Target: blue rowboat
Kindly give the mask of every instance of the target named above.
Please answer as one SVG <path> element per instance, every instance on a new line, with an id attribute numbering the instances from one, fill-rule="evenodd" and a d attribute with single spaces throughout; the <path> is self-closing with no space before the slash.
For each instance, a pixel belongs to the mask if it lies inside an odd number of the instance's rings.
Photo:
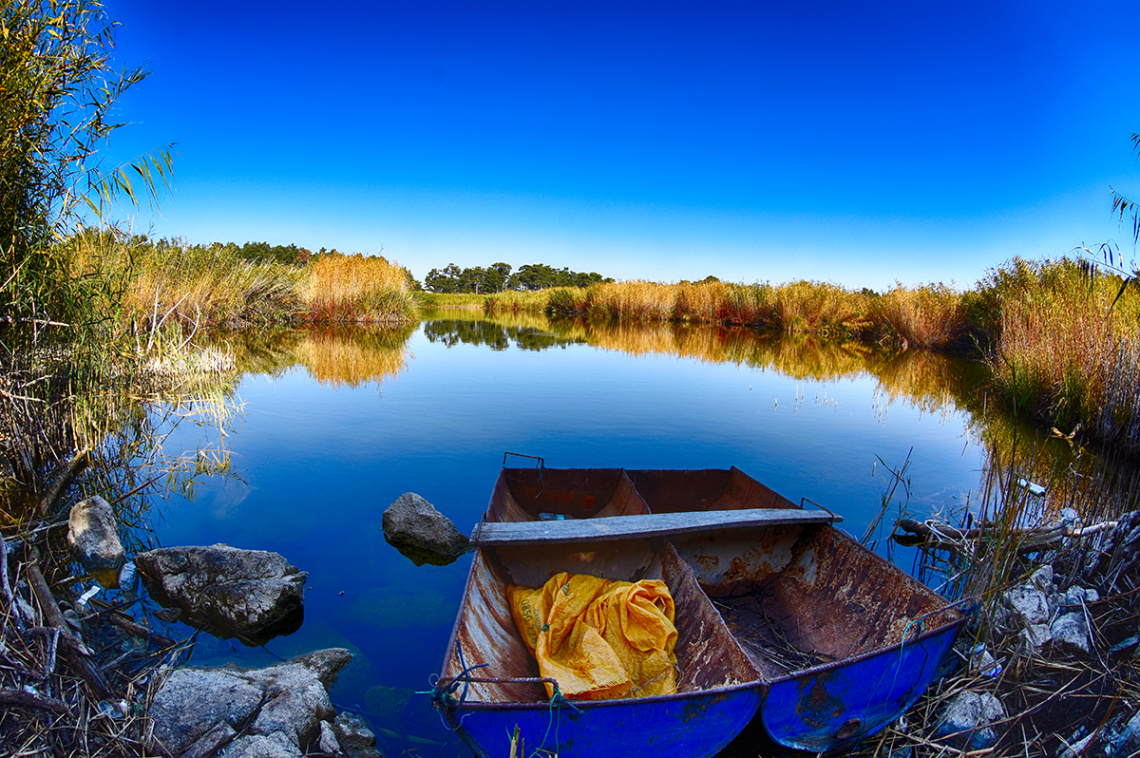
<path id="1" fill-rule="evenodd" d="M 849 746 L 896 720 L 929 686 L 965 619 L 942 598 L 830 524 L 840 518 L 826 511 L 805 510 L 735 468 L 728 470 L 666 471 L 503 469 L 473 541 L 479 546 L 445 663 L 442 683 L 456 689 L 442 704 L 451 721 L 480 755 L 502 755 L 516 724 L 530 749 L 557 746 L 559 756 L 643 756 L 647 748 L 689 756 L 714 755 L 755 716 L 774 742 L 819 753 Z M 674 592 L 678 629 L 687 646 L 677 651 L 685 685 L 678 695 L 583 704 L 548 701 L 540 684 L 532 682 L 538 670 L 516 633 L 501 582 L 538 586 L 562 569 L 614 578 L 641 578 L 651 565 Z M 473 663 L 489 663 L 488 669 L 466 670 Z M 485 672 L 509 669 L 509 677 Z"/>

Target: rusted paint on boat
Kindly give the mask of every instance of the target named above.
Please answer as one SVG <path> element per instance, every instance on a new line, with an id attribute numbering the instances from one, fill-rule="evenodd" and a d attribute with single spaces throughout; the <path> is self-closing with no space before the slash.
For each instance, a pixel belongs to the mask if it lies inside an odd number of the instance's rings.
<path id="1" fill-rule="evenodd" d="M 680 755 L 713 756 L 752 719 L 761 698 L 755 670 L 686 565 L 667 541 L 639 539 L 554 547 L 521 546 L 478 549 L 472 564 L 464 599 L 442 667 L 441 685 L 458 680 L 467 692 L 461 703 L 453 700 L 441 705 L 447 717 L 479 754 L 496 755 L 505 752 L 507 736 L 516 724 L 529 747 L 547 739 L 546 747 L 563 756 L 643 756 L 648 748 Z M 549 699 L 542 683 L 518 681 L 539 677 L 537 666 L 518 634 L 505 593 L 509 583 L 535 587 L 562 570 L 631 581 L 643 578 L 661 578 L 670 589 L 677 611 L 678 693 L 674 695 L 569 704 Z M 700 728 L 680 727 L 681 722 L 699 719 Z M 464 677 L 464 668 L 488 663 Z"/>
<path id="2" fill-rule="evenodd" d="M 940 596 L 828 524 L 793 523 L 675 534 L 668 538 L 534 547 L 520 546 L 479 549 L 448 654 L 462 648 L 470 666 L 483 653 L 506 665 L 513 678 L 537 675 L 537 668 L 517 638 L 501 584 L 504 579 L 536 587 L 559 570 L 581 571 L 614 578 L 669 572 L 677 608 L 681 692 L 669 698 L 693 697 L 682 704 L 647 708 L 634 727 L 633 706 L 661 699 L 650 698 L 608 702 L 605 718 L 595 704 L 583 704 L 572 718 L 559 709 L 554 719 L 541 684 L 471 684 L 470 691 L 477 701 L 464 706 L 501 735 L 525 720 L 533 728 L 565 728 L 575 736 L 559 740 L 560 754 L 601 755 L 631 755 L 651 744 L 669 743 L 672 754 L 701 755 L 702 746 L 669 741 L 681 738 L 659 726 L 679 720 L 685 733 L 703 732 L 733 713 L 737 723 L 749 693 L 770 736 L 786 746 L 819 752 L 850 745 L 895 720 L 929 685 L 965 619 Z M 729 471 L 504 470 L 496 485 L 485 521 L 533 521 L 551 513 L 575 518 L 620 515 L 798 507 L 734 467 Z M 591 730 L 617 730 L 619 723 L 643 734 L 644 742 L 615 742 Z M 516 723 L 484 712 L 514 713 L 539 709 Z M 461 674 L 458 661 L 447 659 L 444 676 Z"/>

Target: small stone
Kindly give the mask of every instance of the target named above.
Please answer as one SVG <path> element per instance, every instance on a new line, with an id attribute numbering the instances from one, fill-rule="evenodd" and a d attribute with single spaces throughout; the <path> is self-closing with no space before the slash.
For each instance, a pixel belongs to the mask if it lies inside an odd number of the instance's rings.
<path id="1" fill-rule="evenodd" d="M 1047 595 L 1039 589 L 1026 583 L 1005 592 L 1005 597 L 1013 611 L 1022 618 L 1024 625 L 1030 625 L 1046 623 L 1049 619 L 1051 614 Z"/>
<path id="2" fill-rule="evenodd" d="M 320 736 L 318 744 L 320 751 L 329 754 L 339 754 L 341 750 L 333 729 L 328 721 L 320 721 Z"/>
<path id="3" fill-rule="evenodd" d="M 1088 621 L 1083 611 L 1061 614 L 1050 626 L 1050 633 L 1054 645 L 1068 652 L 1088 655 L 1090 650 Z"/>
<path id="4" fill-rule="evenodd" d="M 1023 637 L 1034 650 L 1039 649 L 1050 642 L 1052 638 L 1049 624 L 1038 624 L 1026 627 L 1022 632 Z"/>
<path id="5" fill-rule="evenodd" d="M 1066 610 L 1071 611 L 1081 609 L 1087 601 L 1086 590 L 1078 586 L 1072 586 L 1064 594 L 1060 605 L 1069 606 Z"/>
<path id="6" fill-rule="evenodd" d="M 336 718 L 333 725 L 342 749 L 348 758 L 380 758 L 380 753 L 375 749 L 376 737 L 359 715 L 341 712 Z"/>
<path id="7" fill-rule="evenodd" d="M 1005 718 L 1005 710 L 1000 701 L 993 694 L 968 691 L 963 691 L 954 696 L 944 709 L 942 718 L 935 731 L 935 738 L 961 749 L 984 750 L 996 744 L 998 737 L 996 730 L 988 725 Z"/>
<path id="8" fill-rule="evenodd" d="M 1039 589 L 1047 593 L 1052 590 L 1054 579 L 1054 571 L 1052 565 L 1046 564 L 1036 570 L 1030 577 L 1030 582 Z"/>
<path id="9" fill-rule="evenodd" d="M 105 588 L 117 588 L 119 567 L 126 561 L 125 553 L 117 532 L 117 519 L 111 506 L 102 497 L 94 496 L 74 505 L 70 510 L 68 540 L 80 563 Z"/>

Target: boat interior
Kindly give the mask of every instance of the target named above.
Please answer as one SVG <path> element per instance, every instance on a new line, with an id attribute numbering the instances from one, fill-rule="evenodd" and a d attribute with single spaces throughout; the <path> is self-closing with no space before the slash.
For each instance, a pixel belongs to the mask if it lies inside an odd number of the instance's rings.
<path id="1" fill-rule="evenodd" d="M 489 664 L 473 672 L 472 677 L 498 680 L 471 683 L 467 703 L 547 702 L 548 698 L 542 683 L 517 681 L 540 676 L 537 665 L 518 632 L 510 608 L 506 589 L 511 584 L 538 588 L 558 572 L 584 573 L 615 580 L 662 579 L 669 588 L 675 604 L 678 635 L 675 651 L 678 662 L 678 691 L 683 693 L 757 681 L 757 673 L 687 566 L 668 542 L 660 539 L 638 539 L 587 544 L 547 546 L 516 546 L 481 549 L 476 553 L 464 600 L 444 662 L 443 679 L 461 676 L 463 669 L 459 654 L 466 665 Z"/>
<path id="2" fill-rule="evenodd" d="M 749 681 L 773 681 L 816 666 L 880 651 L 963 618 L 956 610 L 946 608 L 946 600 L 829 524 L 792 524 L 675 535 L 665 539 L 634 539 L 602 543 L 486 548 L 477 551 L 467 593 L 445 665 L 445 677 L 462 672 L 454 647 L 462 648 L 467 665 L 494 662 L 493 678 L 538 677 L 537 665 L 518 636 L 506 597 L 507 584 L 537 587 L 562 570 L 616 579 L 664 578 L 675 599 L 681 691 Z M 484 518 L 489 521 L 526 521 L 558 517 L 571 518 L 750 508 L 799 508 L 735 467 L 729 470 L 672 471 L 607 469 L 503 469 Z M 478 700 L 497 702 L 544 700 L 541 684 L 490 684 L 473 687 Z"/>
<path id="3" fill-rule="evenodd" d="M 692 568 L 701 586 L 765 680 L 829 662 L 872 653 L 961 619 L 960 612 L 946 608 L 946 600 L 831 525 L 786 525 L 759 529 L 731 530 L 670 537 L 682 560 Z"/>

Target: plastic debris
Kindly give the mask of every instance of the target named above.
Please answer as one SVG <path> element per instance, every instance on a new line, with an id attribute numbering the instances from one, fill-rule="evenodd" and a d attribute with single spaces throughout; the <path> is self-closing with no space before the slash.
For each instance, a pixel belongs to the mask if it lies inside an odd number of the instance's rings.
<path id="1" fill-rule="evenodd" d="M 77 601 L 77 604 L 81 606 L 86 606 L 87 602 L 97 595 L 101 589 L 101 588 L 97 583 L 80 596 Z"/>
<path id="2" fill-rule="evenodd" d="M 983 643 L 979 643 L 973 649 L 970 661 L 970 668 L 972 673 L 991 678 L 997 677 L 1003 670 L 1001 663 L 996 660 L 988 651 Z"/>

